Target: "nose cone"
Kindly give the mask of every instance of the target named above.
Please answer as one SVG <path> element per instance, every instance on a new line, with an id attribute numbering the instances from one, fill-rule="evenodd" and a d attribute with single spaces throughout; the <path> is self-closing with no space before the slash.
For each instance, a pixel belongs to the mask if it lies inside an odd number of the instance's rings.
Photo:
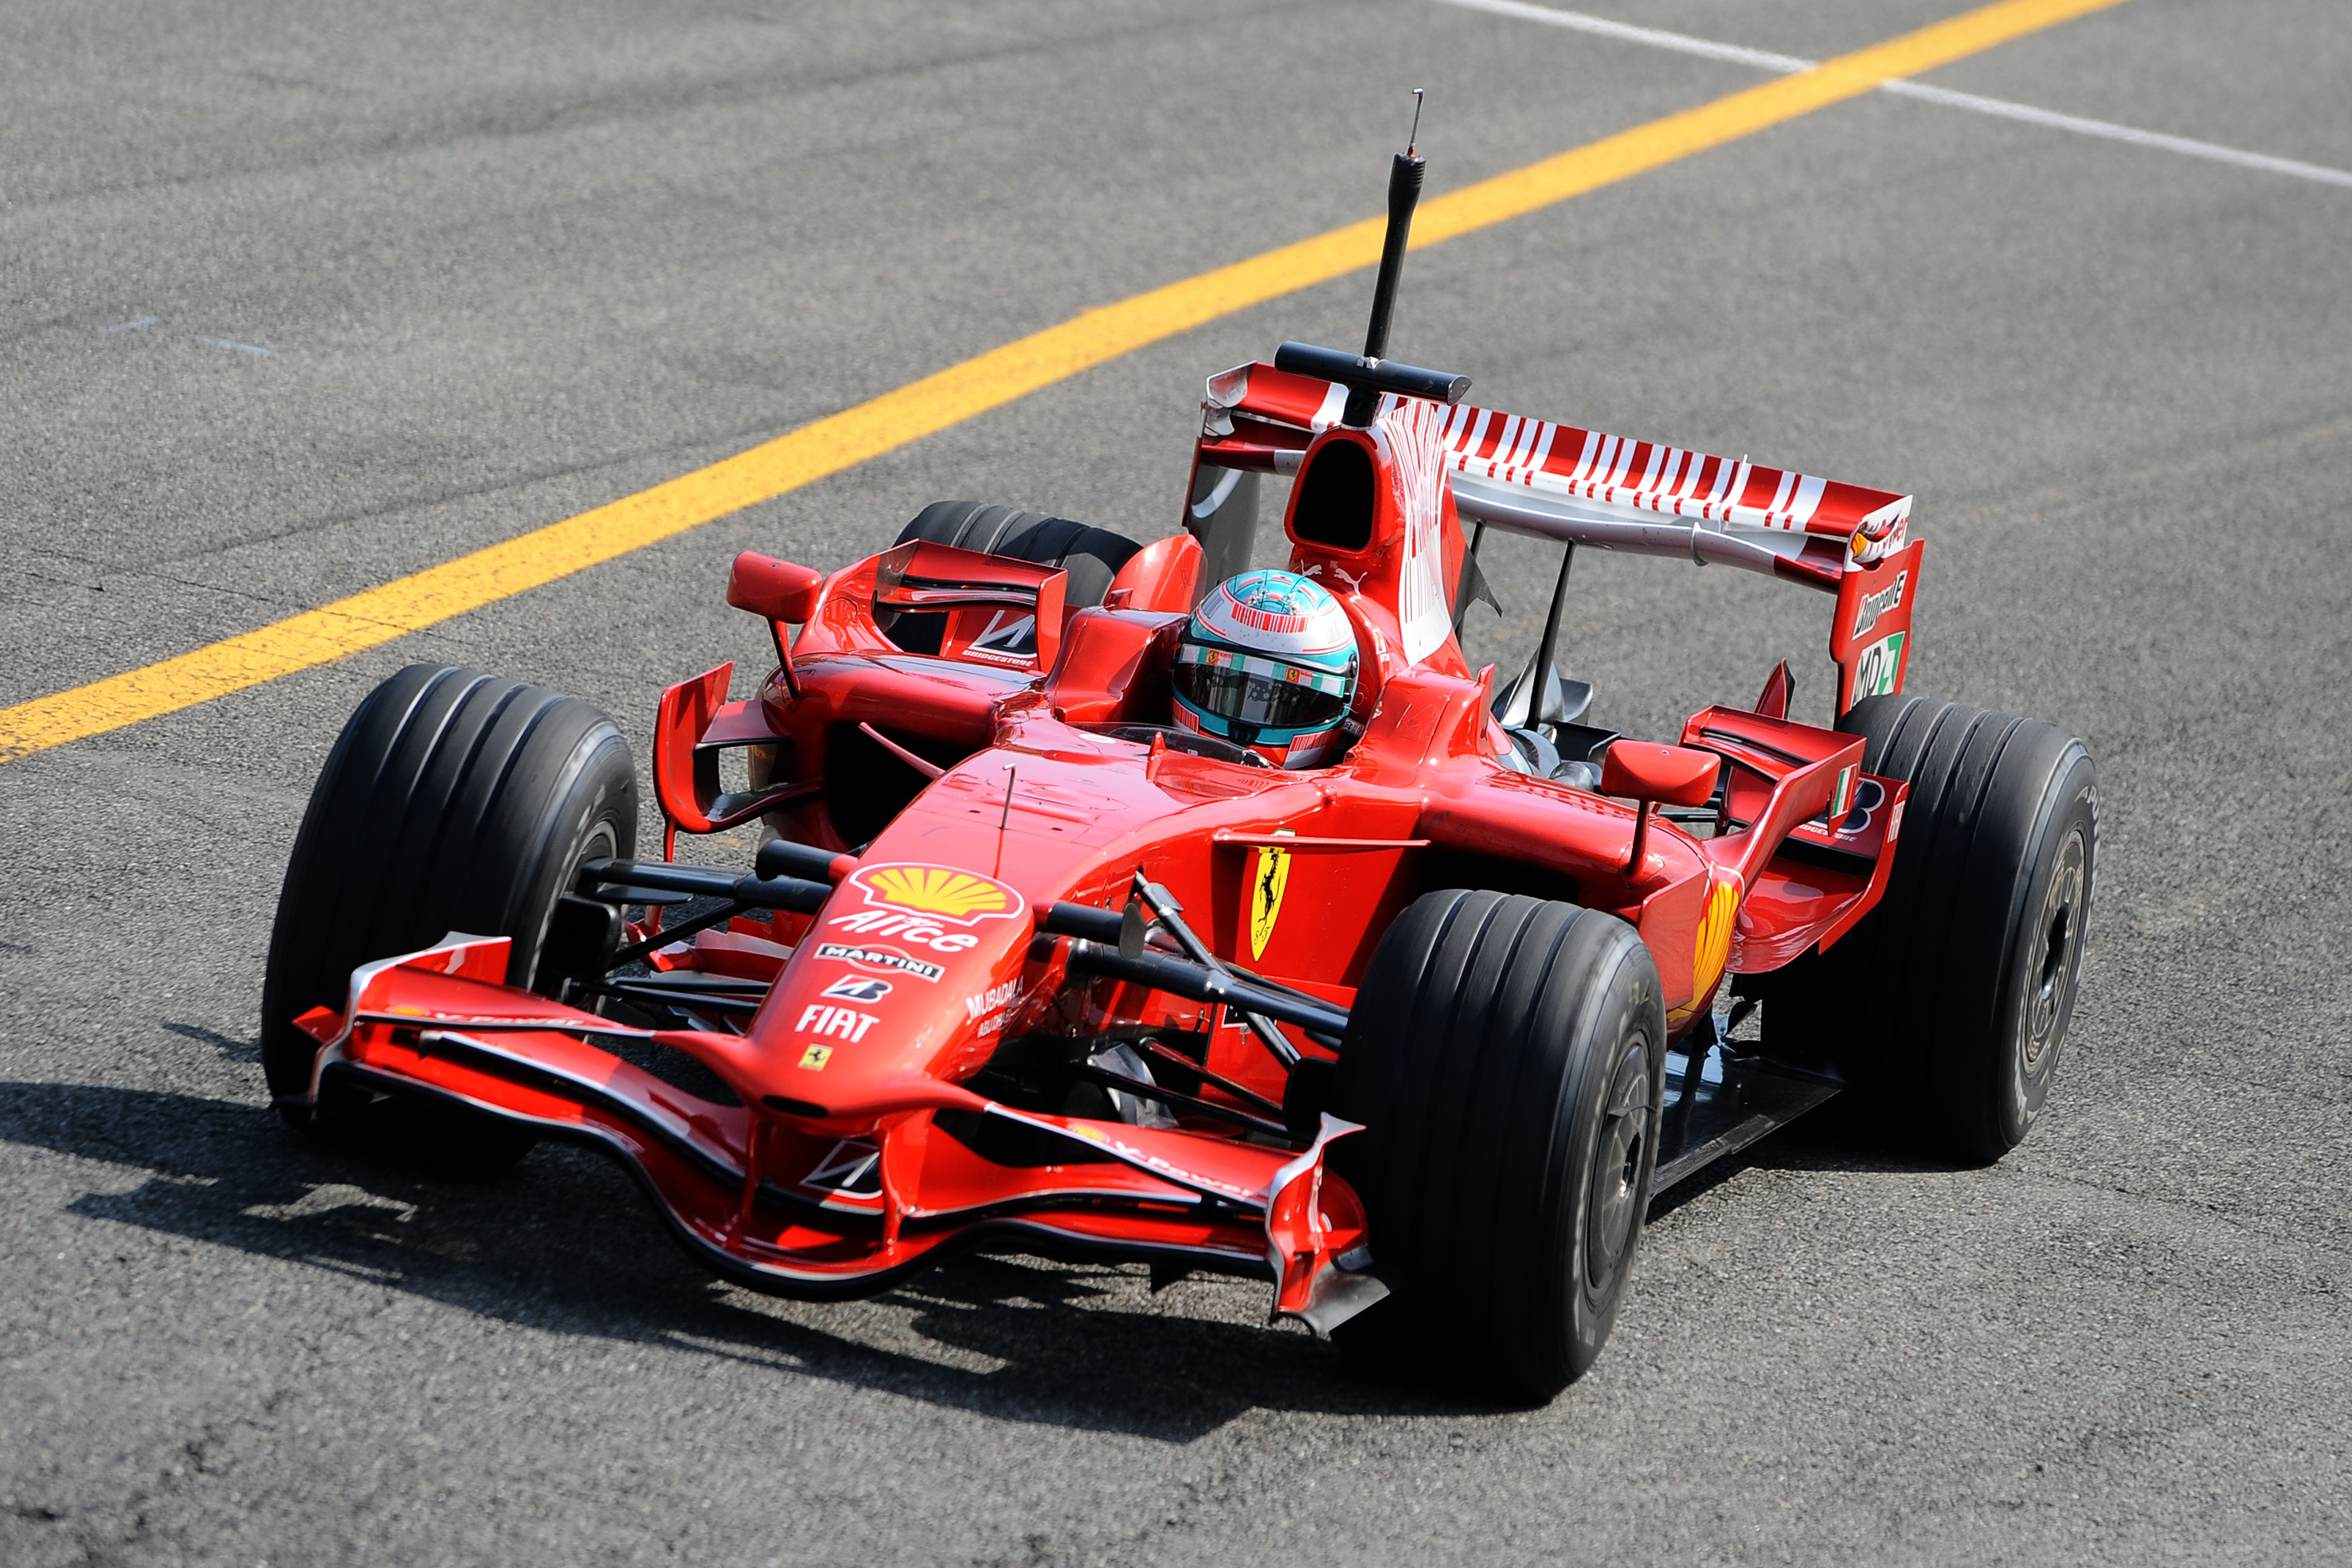
<path id="1" fill-rule="evenodd" d="M 979 1066 L 1024 998 L 1022 978 L 1034 920 L 1027 900 L 1008 883 L 977 873 L 934 864 L 863 864 L 839 885 L 780 977 L 752 1027 L 751 1044 L 773 1096 L 823 1110 L 835 1120 L 898 1108 L 926 1079 L 965 1073 Z"/>

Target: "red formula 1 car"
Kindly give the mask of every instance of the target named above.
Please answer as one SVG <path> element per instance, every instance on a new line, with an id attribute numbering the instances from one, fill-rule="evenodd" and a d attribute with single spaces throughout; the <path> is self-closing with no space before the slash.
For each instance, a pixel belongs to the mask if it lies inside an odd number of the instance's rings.
<path id="1" fill-rule="evenodd" d="M 1921 558 L 1906 497 L 1464 405 L 1465 381 L 1381 357 L 1421 162 L 1400 155 L 1370 343 L 1361 356 L 1299 346 L 1211 379 L 1184 531 L 1146 546 L 1079 524 L 958 502 L 928 507 L 887 551 L 830 575 L 751 552 L 735 562 L 728 601 L 770 622 L 778 667 L 740 702 L 723 664 L 663 695 L 652 760 L 665 855 L 636 860 L 637 775 L 613 723 L 572 699 L 467 671 L 415 666 L 386 681 L 352 716 L 317 783 L 283 886 L 263 997 L 266 1063 L 276 1103 L 297 1124 L 499 1159 L 549 1135 L 583 1140 L 621 1159 L 694 1257 L 743 1285 L 814 1299 L 871 1293 L 970 1248 L 1148 1261 L 1156 1275 L 1216 1270 L 1269 1280 L 1275 1306 L 1383 1365 L 1540 1400 L 1590 1366 L 1617 1312 L 1651 1196 L 1852 1085 L 1890 1125 L 1968 1158 L 1993 1160 L 2026 1135 L 2063 1047 L 2097 841 L 2093 765 L 2080 742 L 2047 726 L 1903 694 Z M 1579 546 L 1739 567 L 1828 596 L 1837 727 L 1794 722 L 1785 664 L 1749 706 L 1708 706 L 1664 741 L 1624 739 L 1589 720 L 1590 690 L 1552 668 L 1570 560 Z M 1340 622 L 1339 643 L 1265 679 L 1245 647 L 1200 640 L 1204 595 L 1248 567 L 1263 474 L 1295 476 L 1283 521 L 1296 591 Z M 1455 637 L 1488 528 L 1559 541 L 1564 559 L 1542 638 L 1516 680 L 1467 668 Z M 1328 710 L 1332 747 L 1301 766 L 1271 765 L 1260 726 L 1186 723 L 1207 692 L 1253 693 L 1261 716 Z M 675 838 L 761 822 L 766 841 L 741 874 L 675 862 Z"/>

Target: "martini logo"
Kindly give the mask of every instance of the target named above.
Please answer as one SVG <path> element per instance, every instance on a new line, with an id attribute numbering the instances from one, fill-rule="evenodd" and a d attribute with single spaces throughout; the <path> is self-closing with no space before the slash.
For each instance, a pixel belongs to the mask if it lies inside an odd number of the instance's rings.
<path id="1" fill-rule="evenodd" d="M 932 866 L 894 865 L 856 872 L 852 877 L 869 906 L 922 916 L 969 927 L 989 919 L 1011 917 L 1021 911 L 1022 901 L 1013 888 L 978 873 Z"/>
<path id="2" fill-rule="evenodd" d="M 1908 570 L 1898 572 L 1893 583 L 1887 588 L 1877 592 L 1863 596 L 1859 602 L 1856 619 L 1851 636 L 1858 638 L 1874 626 L 1881 617 L 1900 608 L 1906 584 Z"/>
<path id="3" fill-rule="evenodd" d="M 1737 881 L 1717 882 L 1711 892 L 1698 928 L 1695 947 L 1693 978 L 1695 998 L 1703 998 L 1719 977 L 1727 963 L 1740 894 Z"/>
<path id="4" fill-rule="evenodd" d="M 1277 924 L 1285 892 L 1293 852 L 1267 845 L 1259 850 L 1257 862 L 1251 883 L 1250 936 L 1253 961 L 1261 958 Z"/>
<path id="5" fill-rule="evenodd" d="M 843 961 L 857 966 L 912 976 L 929 982 L 937 982 L 946 972 L 942 966 L 917 959 L 892 948 L 824 943 L 817 946 L 814 956 L 818 958 Z"/>

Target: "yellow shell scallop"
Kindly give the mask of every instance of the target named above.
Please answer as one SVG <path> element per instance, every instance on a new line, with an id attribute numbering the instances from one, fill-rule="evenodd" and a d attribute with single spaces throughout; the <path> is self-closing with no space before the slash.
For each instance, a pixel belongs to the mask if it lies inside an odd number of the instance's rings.
<path id="1" fill-rule="evenodd" d="M 944 867 L 886 867 L 872 873 L 866 881 L 879 899 L 903 909 L 961 918 L 1006 910 L 1010 901 L 1003 887 L 990 879 Z"/>

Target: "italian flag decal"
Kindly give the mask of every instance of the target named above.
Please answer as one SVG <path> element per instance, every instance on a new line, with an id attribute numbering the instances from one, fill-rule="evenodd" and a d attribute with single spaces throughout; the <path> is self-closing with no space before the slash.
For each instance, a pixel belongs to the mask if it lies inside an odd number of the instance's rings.
<path id="1" fill-rule="evenodd" d="M 1841 770 L 1837 776 L 1828 813 L 1829 820 L 1833 823 L 1844 817 L 1851 810 L 1853 795 L 1853 789 L 1858 770 L 1857 767 L 1850 765 Z"/>

